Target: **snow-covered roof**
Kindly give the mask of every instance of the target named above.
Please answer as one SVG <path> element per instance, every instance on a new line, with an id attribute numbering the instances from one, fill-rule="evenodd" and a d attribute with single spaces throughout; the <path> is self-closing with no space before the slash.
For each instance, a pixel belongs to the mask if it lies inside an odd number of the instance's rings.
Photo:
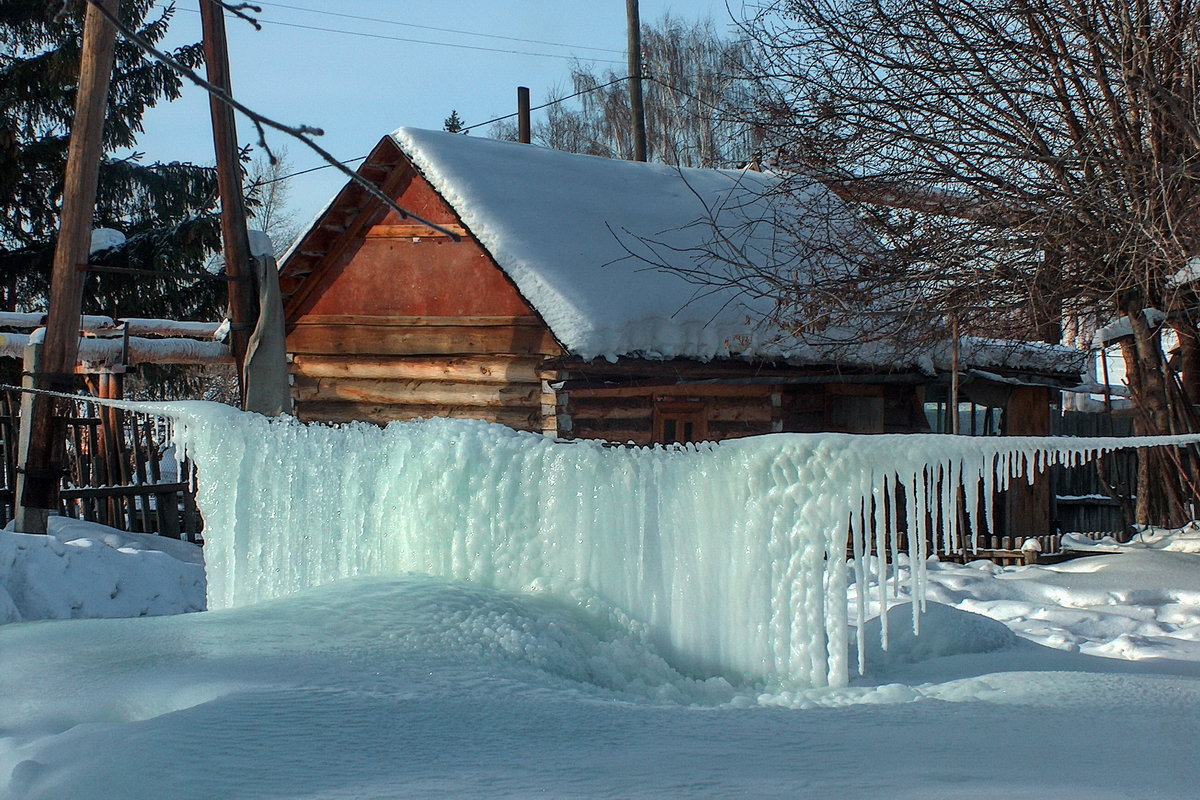
<path id="1" fill-rule="evenodd" d="M 835 347 L 804 341 L 768 322 L 776 304 L 771 294 L 716 288 L 684 277 L 688 271 L 730 270 L 721 256 L 732 256 L 781 273 L 792 270 L 849 270 L 853 267 L 819 246 L 829 242 L 828 226 L 854 224 L 841 201 L 816 181 L 798 198 L 771 191 L 780 183 L 775 175 L 747 170 L 702 170 L 579 155 L 530 145 L 402 127 L 391 137 L 511 279 L 569 353 L 589 359 L 622 357 L 714 359 L 734 357 L 790 361 L 798 364 L 945 367 L 949 354 L 904 355 L 880 342 L 848 344 L 844 335 Z M 1076 369 L 1074 351 L 1006 342 L 1004 346 L 969 347 L 974 365 L 1069 372 Z M 775 222 L 787 219 L 786 234 Z M 850 340 L 864 338 L 851 330 Z"/>
<path id="2" fill-rule="evenodd" d="M 529 145 L 401 127 L 382 142 L 395 146 L 443 199 L 548 326 L 568 354 L 586 359 L 632 357 L 651 359 L 752 359 L 808 365 L 931 370 L 949 367 L 949 347 L 898 348 L 865 335 L 859 320 L 804 338 L 769 321 L 777 306 L 778 286 L 815 274 L 853 275 L 851 262 L 840 253 L 855 222 L 844 203 L 817 180 L 801 191 L 776 192 L 780 177 L 747 170 L 699 170 L 578 155 Z M 983 341 L 971 351 L 970 367 L 1001 367 L 1057 373 L 1078 372 L 1079 355 L 1063 348 Z M 317 229 L 335 200 L 284 255 L 282 274 L 293 280 L 311 275 L 311 268 L 289 267 L 304 239 Z M 738 261 L 762 269 L 761 285 L 739 291 L 726 279 L 739 274 Z M 878 246 L 866 235 L 856 245 Z"/>
<path id="3" fill-rule="evenodd" d="M 517 286 L 569 352 L 586 358 L 634 355 L 707 359 L 735 354 L 760 355 L 770 334 L 759 329 L 758 321 L 772 309 L 768 301 L 737 297 L 731 292 L 706 293 L 691 282 L 631 255 L 630 250 L 647 255 L 645 241 L 653 241 L 679 269 L 697 269 L 696 254 L 713 240 L 713 227 L 701 222 L 711 213 L 724 229 L 737 229 L 736 235 L 751 257 L 770 258 L 775 210 L 767 196 L 777 179 L 752 171 L 678 169 L 668 166 L 577 155 L 534 146 L 402 127 L 392 137 L 434 188 L 455 208 L 465 224 Z"/>

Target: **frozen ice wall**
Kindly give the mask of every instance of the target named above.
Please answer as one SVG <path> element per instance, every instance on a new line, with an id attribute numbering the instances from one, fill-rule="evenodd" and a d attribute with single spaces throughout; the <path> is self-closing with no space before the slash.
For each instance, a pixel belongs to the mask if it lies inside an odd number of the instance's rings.
<path id="1" fill-rule="evenodd" d="M 209 608 L 243 605 L 354 575 L 425 573 L 512 591 L 543 591 L 626 615 L 679 670 L 778 685 L 823 686 L 847 681 L 847 571 L 878 560 L 846 558 L 847 533 L 860 554 L 870 543 L 895 550 L 898 516 L 911 531 L 946 518 L 947 536 L 954 536 L 953 486 L 967 486 L 966 509 L 1011 479 L 1053 460 L 1073 461 L 1131 441 L 917 436 L 775 435 L 682 449 L 604 447 L 590 442 L 566 443 L 483 423 L 450 420 L 331 427 L 268 419 L 206 404 L 175 404 L 166 410 L 176 421 L 176 439 L 197 462 L 205 529 Z M 913 561 L 923 563 L 923 537 L 913 536 Z M 915 568 L 912 580 L 918 597 L 924 574 Z M 897 504 L 897 484 L 913 502 Z"/>

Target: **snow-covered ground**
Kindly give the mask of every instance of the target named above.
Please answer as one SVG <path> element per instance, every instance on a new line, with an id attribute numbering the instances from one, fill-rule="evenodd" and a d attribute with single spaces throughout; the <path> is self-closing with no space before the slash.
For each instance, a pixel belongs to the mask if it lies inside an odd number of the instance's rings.
<path id="1" fill-rule="evenodd" d="M 199 546 L 152 535 L 132 533 L 74 519 L 52 517 L 49 536 L 17 534 L 9 531 L 0 532 L 0 623 L 28 620 L 154 616 L 183 613 L 205 609 L 205 580 L 203 558 Z"/>
<path id="2" fill-rule="evenodd" d="M 14 622 L 0 627 L 0 796 L 7 798 L 252 798 L 567 797 L 1200 798 L 1200 772 L 1194 756 L 1200 696 L 1200 531 L 1187 530 L 1052 567 L 930 564 L 928 610 L 914 639 L 906 605 L 890 611 L 890 648 L 879 649 L 877 620 L 868 623 L 868 672 L 845 688 L 790 691 L 677 672 L 618 614 L 535 594 L 515 594 L 424 576 L 352 578 L 253 606 L 178 616 Z M 0 533 L 0 595 L 24 618 L 166 614 L 198 607 L 198 564 L 192 547 L 70 521 L 48 539 Z"/>

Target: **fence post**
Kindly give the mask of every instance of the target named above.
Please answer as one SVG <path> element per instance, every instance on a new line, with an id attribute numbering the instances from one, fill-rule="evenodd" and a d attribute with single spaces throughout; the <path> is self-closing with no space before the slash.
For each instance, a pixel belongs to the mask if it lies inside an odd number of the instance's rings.
<path id="1" fill-rule="evenodd" d="M 35 395 L 30 392 L 22 392 L 20 399 L 20 421 L 18 431 L 17 469 L 14 490 L 14 527 L 16 531 L 47 531 L 49 509 L 29 507 L 24 503 L 24 492 L 31 442 L 31 434 L 29 422 Z M 41 370 L 41 358 L 45 329 L 39 328 L 31 334 L 24 351 L 22 385 L 26 389 L 32 389 Z"/>

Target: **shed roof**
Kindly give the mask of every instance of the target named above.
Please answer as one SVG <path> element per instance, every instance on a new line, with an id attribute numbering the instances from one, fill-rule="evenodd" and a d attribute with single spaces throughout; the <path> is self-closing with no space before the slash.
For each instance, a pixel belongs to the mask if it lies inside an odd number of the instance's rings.
<path id="1" fill-rule="evenodd" d="M 924 352 L 903 356 L 881 343 L 859 343 L 860 331 L 844 331 L 841 346 L 813 345 L 767 321 L 776 304 L 769 294 L 711 287 L 686 278 L 688 271 L 729 269 L 722 255 L 774 270 L 851 269 L 836 253 L 797 244 L 797 236 L 815 243 L 829 225 L 853 224 L 841 200 L 816 181 L 799 196 L 771 192 L 780 182 L 774 175 L 752 171 L 687 169 L 572 154 L 536 146 L 403 127 L 389 136 L 418 171 L 453 208 L 467 228 L 508 276 L 570 354 L 584 358 L 748 358 L 808 364 L 934 368 L 949 363 L 948 353 Z M 980 342 L 964 349 L 974 366 L 1018 368 L 1062 373 L 1077 371 L 1066 349 L 1020 343 Z M 774 223 L 782 217 L 790 221 L 784 229 Z"/>

